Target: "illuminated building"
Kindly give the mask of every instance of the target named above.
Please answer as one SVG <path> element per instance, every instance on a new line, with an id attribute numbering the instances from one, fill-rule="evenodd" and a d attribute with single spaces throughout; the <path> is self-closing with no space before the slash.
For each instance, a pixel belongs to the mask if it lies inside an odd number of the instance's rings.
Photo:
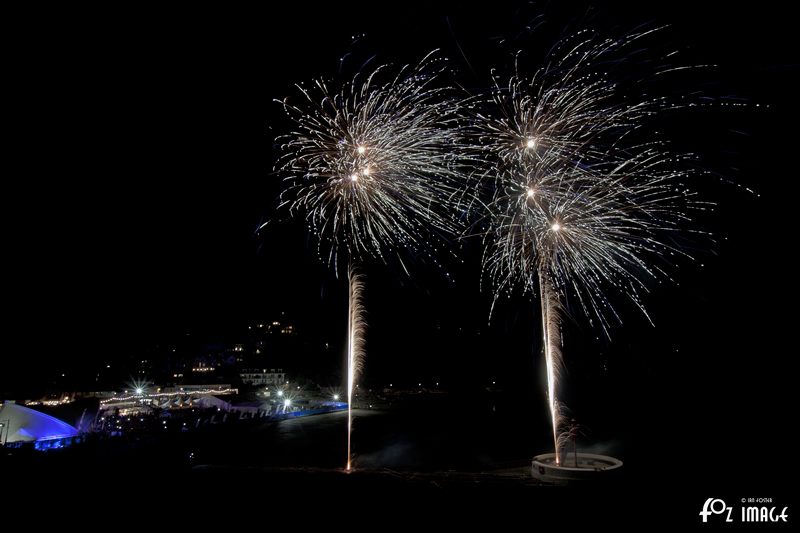
<path id="1" fill-rule="evenodd" d="M 243 370 L 240 374 L 242 381 L 245 385 L 262 386 L 277 385 L 285 382 L 285 374 L 281 368 L 276 369 L 255 369 Z"/>

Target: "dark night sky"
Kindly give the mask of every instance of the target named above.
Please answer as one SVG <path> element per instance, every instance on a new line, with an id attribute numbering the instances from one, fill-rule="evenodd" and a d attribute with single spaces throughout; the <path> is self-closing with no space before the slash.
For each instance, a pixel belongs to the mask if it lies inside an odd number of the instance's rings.
<path id="1" fill-rule="evenodd" d="M 349 50 L 364 57 L 374 52 L 380 60 L 412 60 L 439 46 L 464 73 L 465 86 L 484 87 L 486 67 L 497 57 L 496 36 L 514 36 L 543 10 L 547 21 L 534 41 L 541 49 L 568 25 L 589 25 L 617 34 L 643 24 L 672 24 L 664 39 L 683 50 L 685 62 L 719 64 L 719 68 L 692 79 L 690 88 L 772 105 L 771 109 L 692 114 L 682 145 L 705 156 L 709 167 L 758 190 L 760 199 L 723 186 L 714 190 L 722 209 L 708 224 L 728 238 L 700 257 L 706 267 L 681 266 L 679 287 L 656 289 L 650 301 L 657 329 L 630 312 L 611 343 L 600 343 L 588 351 L 606 351 L 619 370 L 620 395 L 690 393 L 675 409 L 696 405 L 705 413 L 726 413 L 709 431 L 741 423 L 765 432 L 788 416 L 787 360 L 793 355 L 796 273 L 788 253 L 794 244 L 797 63 L 796 33 L 784 2 L 759 2 L 757 11 L 737 11 L 720 2 L 698 10 L 695 2 L 670 2 L 656 8 L 618 4 L 590 10 L 580 1 L 564 6 L 493 1 L 491 10 L 472 7 L 473 2 L 448 2 L 432 9 L 427 2 L 410 2 L 389 17 L 372 2 L 312 8 L 304 3 L 249 11 L 231 7 L 22 14 L 5 22 L 18 28 L 6 78 L 16 164 L 6 171 L 5 222 L 8 337 L 3 356 L 13 370 L 2 374 L 2 391 L 24 380 L 19 372 L 77 368 L 132 353 L 159 339 L 189 331 L 210 336 L 285 309 L 307 329 L 338 343 L 343 326 L 344 285 L 318 263 L 301 224 L 273 225 L 258 238 L 253 230 L 272 213 L 280 180 L 272 174 L 274 132 L 281 127 L 280 109 L 272 100 L 292 93 L 292 83 L 336 72 L 338 59 Z M 476 267 L 459 268 L 454 286 L 421 266 L 412 280 L 399 278 L 396 270 L 370 267 L 368 273 L 371 331 L 367 379 L 436 378 L 454 381 L 520 375 L 533 370 L 531 340 L 536 333 L 531 299 L 522 297 L 501 305 L 492 327 L 486 327 L 488 296 L 479 294 Z M 574 356 L 593 373 L 601 358 Z M 712 415 L 699 415 L 688 423 L 700 429 Z M 351 35 L 367 35 L 353 47 Z M 459 45 L 471 64 L 464 65 Z"/>

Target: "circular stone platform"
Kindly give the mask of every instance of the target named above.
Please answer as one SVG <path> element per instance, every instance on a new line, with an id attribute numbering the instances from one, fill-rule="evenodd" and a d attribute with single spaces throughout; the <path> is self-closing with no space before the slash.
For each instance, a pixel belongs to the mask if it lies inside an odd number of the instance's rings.
<path id="1" fill-rule="evenodd" d="M 600 479 L 607 479 L 612 471 L 622 466 L 622 461 L 609 456 L 578 452 L 576 467 L 574 453 L 562 454 L 562 465 L 555 465 L 555 453 L 542 454 L 535 457 L 532 462 L 532 476 L 536 479 L 547 482 L 564 483 L 579 482 Z"/>

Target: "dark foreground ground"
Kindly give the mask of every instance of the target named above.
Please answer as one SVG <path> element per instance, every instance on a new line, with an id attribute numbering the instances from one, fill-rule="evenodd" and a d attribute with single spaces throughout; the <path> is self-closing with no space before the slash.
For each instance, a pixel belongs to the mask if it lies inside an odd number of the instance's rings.
<path id="1" fill-rule="evenodd" d="M 618 456 L 626 463 L 619 473 L 588 485 L 564 487 L 541 484 L 530 477 L 530 458 L 549 449 L 546 419 L 517 398 L 492 394 L 474 398 L 425 397 L 391 410 L 357 410 L 353 436 L 355 471 L 346 474 L 343 469 L 346 452 L 346 412 L 271 422 L 255 421 L 158 438 L 100 440 L 57 452 L 17 453 L 2 460 L 5 501 L 48 502 L 48 506 L 62 506 L 66 511 L 113 517 L 133 505 L 139 518 L 165 524 L 189 524 L 199 520 L 221 520 L 224 525 L 285 522 L 299 526 L 341 515 L 364 517 L 377 513 L 382 524 L 423 518 L 445 525 L 484 519 L 499 524 L 535 523 L 642 524 L 664 521 L 683 527 L 697 526 L 701 506 L 708 497 L 735 499 L 755 495 L 787 500 L 788 492 L 775 482 L 785 477 L 779 469 L 754 461 L 733 462 L 721 451 L 717 456 L 728 464 L 711 461 L 713 450 L 705 449 L 705 460 L 688 449 L 666 449 L 665 442 L 647 438 L 646 430 L 630 433 L 620 428 L 620 438 L 604 440 L 599 430 L 584 437 L 581 450 Z"/>

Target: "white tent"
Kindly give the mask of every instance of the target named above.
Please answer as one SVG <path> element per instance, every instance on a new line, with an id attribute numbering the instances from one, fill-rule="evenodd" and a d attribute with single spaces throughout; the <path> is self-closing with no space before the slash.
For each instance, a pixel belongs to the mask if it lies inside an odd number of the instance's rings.
<path id="1" fill-rule="evenodd" d="M 78 430 L 65 422 L 44 413 L 14 403 L 4 402 L 0 408 L 0 421 L 3 425 L 0 432 L 0 437 L 3 443 L 7 443 L 23 441 L 27 442 L 77 436 Z"/>

